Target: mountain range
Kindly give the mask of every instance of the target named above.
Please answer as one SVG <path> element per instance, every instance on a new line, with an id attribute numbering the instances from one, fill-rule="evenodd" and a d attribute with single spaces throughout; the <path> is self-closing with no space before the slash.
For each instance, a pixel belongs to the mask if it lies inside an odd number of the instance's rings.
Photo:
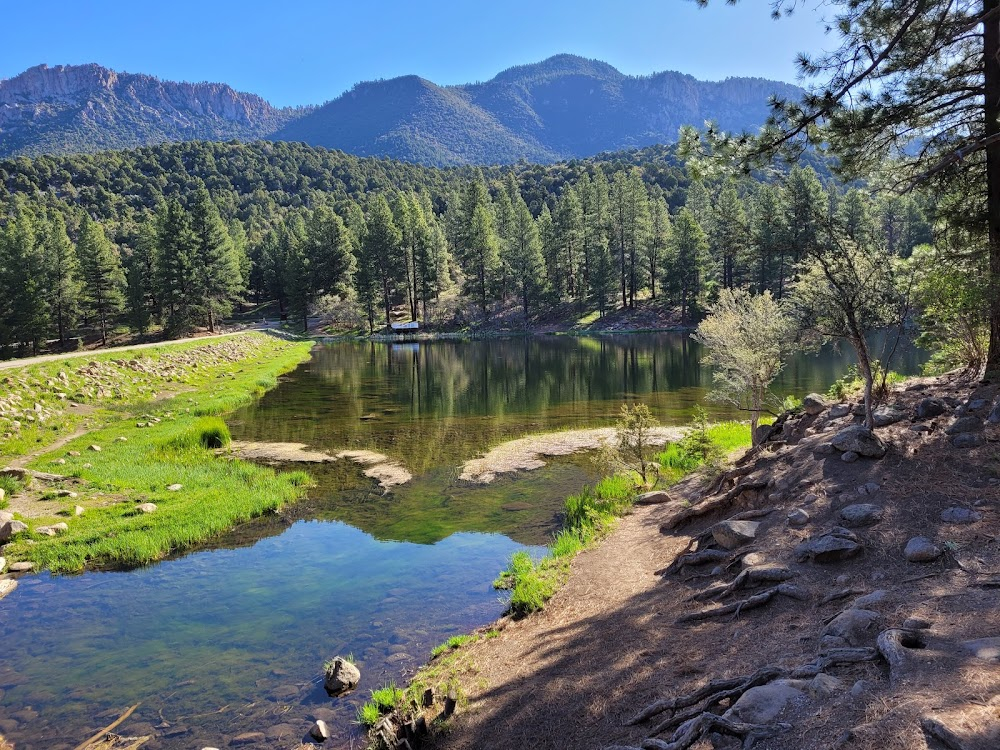
<path id="1" fill-rule="evenodd" d="M 708 119 L 727 130 L 757 129 L 767 118 L 769 97 L 797 98 L 802 91 L 793 85 L 759 78 L 731 78 L 717 82 L 700 81 L 688 75 L 670 71 L 644 76 L 627 76 L 605 62 L 560 54 L 542 62 L 510 68 L 486 82 L 443 87 L 415 75 L 362 83 L 320 107 L 276 108 L 257 95 L 238 92 L 225 84 L 168 82 L 146 75 L 119 73 L 94 64 L 74 66 L 37 66 L 0 83 L 0 157 L 87 152 L 131 147 L 170 141 L 264 139 L 302 142 L 364 156 L 379 156 L 437 166 L 566 160 L 605 152 L 673 142 L 681 125 L 701 126 Z"/>

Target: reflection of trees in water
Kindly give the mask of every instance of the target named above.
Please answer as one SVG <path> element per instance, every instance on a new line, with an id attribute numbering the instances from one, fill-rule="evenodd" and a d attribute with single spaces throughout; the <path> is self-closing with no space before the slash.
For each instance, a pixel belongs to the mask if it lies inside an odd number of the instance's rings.
<path id="1" fill-rule="evenodd" d="M 590 337 L 549 336 L 469 341 L 442 341 L 407 344 L 340 342 L 316 348 L 313 359 L 289 377 L 289 383 L 267 395 L 261 404 L 241 412 L 233 422 L 237 436 L 257 439 L 292 440 L 330 449 L 350 447 L 377 450 L 404 462 L 416 475 L 447 462 L 459 462 L 496 443 L 528 433 L 611 423 L 623 400 L 646 400 L 664 423 L 684 422 L 711 386 L 711 370 L 700 365 L 701 347 L 684 333 Z M 773 387 L 779 395 L 824 391 L 852 362 L 850 353 L 827 348 L 818 354 L 793 357 Z M 902 369 L 914 372 L 920 358 L 911 351 L 902 361 Z M 710 405 L 710 413 L 717 418 L 735 415 L 726 406 Z"/>

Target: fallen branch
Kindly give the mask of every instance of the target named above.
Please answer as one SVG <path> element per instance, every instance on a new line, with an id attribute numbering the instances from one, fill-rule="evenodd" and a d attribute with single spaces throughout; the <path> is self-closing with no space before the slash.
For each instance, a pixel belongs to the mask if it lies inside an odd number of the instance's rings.
<path id="1" fill-rule="evenodd" d="M 807 598 L 804 592 L 792 585 L 783 583 L 754 595 L 748 598 L 722 606 L 702 610 L 683 615 L 675 621 L 677 625 L 721 617 L 731 614 L 739 617 L 743 610 L 758 608 L 768 603 L 776 596 L 781 595 L 801 601 Z"/>
<path id="2" fill-rule="evenodd" d="M 141 704 L 141 702 L 135 704 L 128 709 L 116 720 L 96 733 L 87 740 L 74 748 L 74 750 L 86 750 L 87 747 L 107 734 L 124 722 Z"/>

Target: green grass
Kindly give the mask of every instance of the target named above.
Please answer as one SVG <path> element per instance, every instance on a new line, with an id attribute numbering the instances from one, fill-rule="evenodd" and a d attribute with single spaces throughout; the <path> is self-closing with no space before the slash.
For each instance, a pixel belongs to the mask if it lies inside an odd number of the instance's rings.
<path id="1" fill-rule="evenodd" d="M 459 648 L 469 642 L 475 640 L 474 636 L 468 635 L 458 635 L 450 638 L 444 643 L 432 649 L 431 657 L 435 658 L 445 653 Z"/>
<path id="2" fill-rule="evenodd" d="M 28 560 L 57 572 L 73 572 L 89 567 L 135 567 L 195 544 L 300 497 L 310 480 L 305 472 L 279 472 L 247 462 L 216 456 L 213 449 L 229 443 L 229 432 L 219 415 L 257 398 L 282 373 L 292 369 L 307 357 L 311 344 L 265 339 L 253 356 L 259 364 L 231 362 L 214 372 L 199 374 L 208 379 L 205 387 L 161 401 L 140 403 L 117 412 L 118 417 L 50 454 L 40 456 L 28 465 L 50 470 L 53 458 L 65 455 L 67 463 L 59 469 L 68 476 L 81 480 L 83 487 L 74 486 L 87 513 L 69 521 L 69 530 L 57 537 L 27 535 L 34 545 L 21 538 L 7 550 L 12 560 Z M 158 506 L 153 514 L 138 513 L 136 504 L 149 502 Z M 149 427 L 138 427 L 152 418 L 162 420 Z M 101 445 L 102 452 L 87 451 L 90 444 Z M 33 519 L 28 526 L 49 522 L 45 519 Z M 179 492 L 166 489 L 173 484 L 183 485 Z M 69 456 L 68 451 L 79 451 L 81 456 Z"/>
<path id="3" fill-rule="evenodd" d="M 17 479 L 12 476 L 0 476 L 0 490 L 3 490 L 4 498 L 0 500 L 0 510 L 9 506 L 9 498 L 18 492 L 23 488 L 23 484 Z"/>
<path id="4" fill-rule="evenodd" d="M 405 692 L 396 686 L 394 682 L 390 681 L 382 687 L 371 691 L 371 699 L 363 704 L 358 710 L 356 716 L 358 724 L 369 728 L 373 726 L 384 716 L 392 712 L 403 705 L 405 698 Z"/>
<path id="5" fill-rule="evenodd" d="M 373 727 L 380 719 L 382 715 L 377 705 L 373 701 L 368 701 L 361 705 L 357 710 L 356 719 L 357 723 L 365 727 Z"/>

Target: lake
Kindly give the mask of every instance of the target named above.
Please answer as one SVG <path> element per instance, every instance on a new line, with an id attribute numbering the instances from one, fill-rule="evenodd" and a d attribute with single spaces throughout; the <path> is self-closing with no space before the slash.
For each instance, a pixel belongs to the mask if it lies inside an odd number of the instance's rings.
<path id="1" fill-rule="evenodd" d="M 700 364 L 701 348 L 686 335 L 664 333 L 594 337 L 555 336 L 410 344 L 339 342 L 316 346 L 312 359 L 285 377 L 262 400 L 227 417 L 235 440 L 298 442 L 329 452 L 350 449 L 374 450 L 407 467 L 414 479 L 386 494 L 348 461 L 306 467 L 317 481 L 306 499 L 278 514 L 265 516 L 174 558 L 134 571 L 22 577 L 19 588 L 0 603 L 3 657 L 0 661 L 0 731 L 19 748 L 71 749 L 140 701 L 140 706 L 116 733 L 155 736 L 144 748 L 224 747 L 238 733 L 266 732 L 260 747 L 297 748 L 315 717 L 325 718 L 335 734 L 328 746 L 357 745 L 356 709 L 372 689 L 392 680 L 401 683 L 428 658 L 431 648 L 449 637 L 486 624 L 501 615 L 505 606 L 490 584 L 513 552 L 525 549 L 537 554 L 558 526 L 563 499 L 597 477 L 587 455 L 554 459 L 542 468 L 477 486 L 458 480 L 460 464 L 503 441 L 538 432 L 613 424 L 623 401 L 645 401 L 664 425 L 685 424 L 696 404 L 704 404 L 713 419 L 739 416 L 723 405 L 706 402 L 712 372 Z M 774 387 L 780 395 L 824 391 L 850 364 L 849 355 L 826 349 L 818 355 L 793 358 Z M 363 682 L 354 694 L 334 701 L 322 689 L 322 664 L 331 656 L 351 653 L 362 670 Z M 916 372 L 921 356 L 911 351 L 895 369 Z"/>

